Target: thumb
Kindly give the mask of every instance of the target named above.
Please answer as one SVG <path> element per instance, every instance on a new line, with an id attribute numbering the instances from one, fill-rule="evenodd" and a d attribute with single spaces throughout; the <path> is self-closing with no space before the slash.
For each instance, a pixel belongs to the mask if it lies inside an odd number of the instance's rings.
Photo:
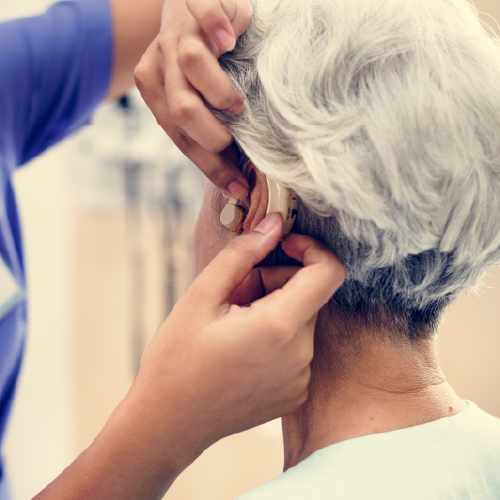
<path id="1" fill-rule="evenodd" d="M 248 28 L 251 22 L 252 14 L 251 0 L 187 0 L 187 7 L 205 34 L 217 44 L 222 54 L 233 49 L 236 42 L 236 38 L 244 33 Z"/>
<path id="2" fill-rule="evenodd" d="M 282 220 L 280 215 L 276 213 L 271 213 L 249 234 L 235 238 L 228 244 L 202 272 L 190 287 L 189 292 L 197 297 L 203 297 L 203 306 L 207 306 L 216 310 L 223 304 L 229 303 L 232 295 L 235 290 L 247 277 L 255 265 L 262 261 L 270 251 L 276 247 L 281 237 L 282 225 Z"/>

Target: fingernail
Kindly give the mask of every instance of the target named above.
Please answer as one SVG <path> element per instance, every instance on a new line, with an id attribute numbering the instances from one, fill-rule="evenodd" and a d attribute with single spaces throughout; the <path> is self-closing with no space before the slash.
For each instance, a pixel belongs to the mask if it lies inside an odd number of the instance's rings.
<path id="1" fill-rule="evenodd" d="M 237 198 L 238 199 L 243 199 L 247 196 L 248 192 L 248 188 L 244 186 L 241 182 L 237 181 L 233 181 L 233 182 L 229 184 L 227 188 L 233 197 Z"/>
<path id="2" fill-rule="evenodd" d="M 223 28 L 221 28 L 215 32 L 215 38 L 217 43 L 222 50 L 226 51 L 230 51 L 234 49 L 235 45 L 235 37 Z"/>
<path id="3" fill-rule="evenodd" d="M 278 222 L 278 218 L 274 216 L 269 216 L 269 215 L 261 221 L 255 229 L 255 231 L 259 232 L 263 234 L 267 234 L 270 232 L 277 226 Z"/>
<path id="4" fill-rule="evenodd" d="M 230 108 L 226 110 L 228 112 L 234 114 L 239 114 L 244 108 L 244 101 L 238 101 Z"/>

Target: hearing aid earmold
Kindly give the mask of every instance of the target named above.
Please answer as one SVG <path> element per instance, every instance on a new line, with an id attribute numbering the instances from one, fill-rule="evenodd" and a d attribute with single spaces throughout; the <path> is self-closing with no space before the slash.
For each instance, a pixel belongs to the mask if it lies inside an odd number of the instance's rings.
<path id="1" fill-rule="evenodd" d="M 268 194 L 268 202 L 266 215 L 273 212 L 277 212 L 282 216 L 283 222 L 283 229 L 282 238 L 289 234 L 294 224 L 297 213 L 298 200 L 298 196 L 292 189 L 284 187 L 275 181 L 267 178 Z M 227 229 L 232 232 L 240 232 L 247 214 L 245 208 L 239 205 L 239 200 L 230 197 L 220 215 L 220 223 Z"/>
<path id="2" fill-rule="evenodd" d="M 238 206 L 238 200 L 234 198 L 229 198 L 228 202 L 223 209 L 220 215 L 220 221 L 223 226 L 227 229 L 232 232 L 239 232 L 242 228 L 244 221 L 246 217 L 246 213 L 242 206 Z"/>

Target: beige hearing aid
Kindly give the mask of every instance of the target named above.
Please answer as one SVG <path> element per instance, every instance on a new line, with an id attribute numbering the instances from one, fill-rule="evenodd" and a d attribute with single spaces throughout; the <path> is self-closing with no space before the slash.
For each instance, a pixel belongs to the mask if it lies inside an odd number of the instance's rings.
<path id="1" fill-rule="evenodd" d="M 297 213 L 298 195 L 291 189 L 287 188 L 272 180 L 267 177 L 268 193 L 268 202 L 266 215 L 273 212 L 277 212 L 282 216 L 283 222 L 283 229 L 282 238 L 289 234 L 294 224 Z M 227 229 L 232 232 L 238 232 L 241 230 L 247 214 L 245 208 L 238 204 L 239 200 L 233 198 L 229 198 L 228 202 L 220 214 L 220 223 Z"/>

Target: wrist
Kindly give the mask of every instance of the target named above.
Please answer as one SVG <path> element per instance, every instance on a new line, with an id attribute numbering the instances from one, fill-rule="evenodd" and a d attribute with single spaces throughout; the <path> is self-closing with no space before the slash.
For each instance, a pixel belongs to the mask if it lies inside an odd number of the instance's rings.
<path id="1" fill-rule="evenodd" d="M 206 445 L 200 437 L 199 429 L 194 422 L 193 415 L 189 415 L 181 401 L 174 392 L 159 396 L 157 391 L 142 383 L 138 376 L 126 397 L 115 410 L 107 425 L 112 426 L 114 432 L 118 432 L 127 443 L 135 454 L 142 457 L 143 462 L 148 463 L 148 467 L 152 467 L 176 477 L 197 458 L 211 443 Z"/>
<path id="2" fill-rule="evenodd" d="M 189 431 L 188 425 L 179 413 L 175 411 L 175 402 L 172 401 L 171 409 L 164 398 L 156 402 L 140 384 L 135 383 L 126 397 L 114 411 L 104 428 L 89 447 L 57 478 L 35 498 L 41 500 L 59 498 L 106 500 L 115 499 L 126 500 L 162 498 L 178 475 L 200 455 L 204 449 L 195 433 Z"/>

